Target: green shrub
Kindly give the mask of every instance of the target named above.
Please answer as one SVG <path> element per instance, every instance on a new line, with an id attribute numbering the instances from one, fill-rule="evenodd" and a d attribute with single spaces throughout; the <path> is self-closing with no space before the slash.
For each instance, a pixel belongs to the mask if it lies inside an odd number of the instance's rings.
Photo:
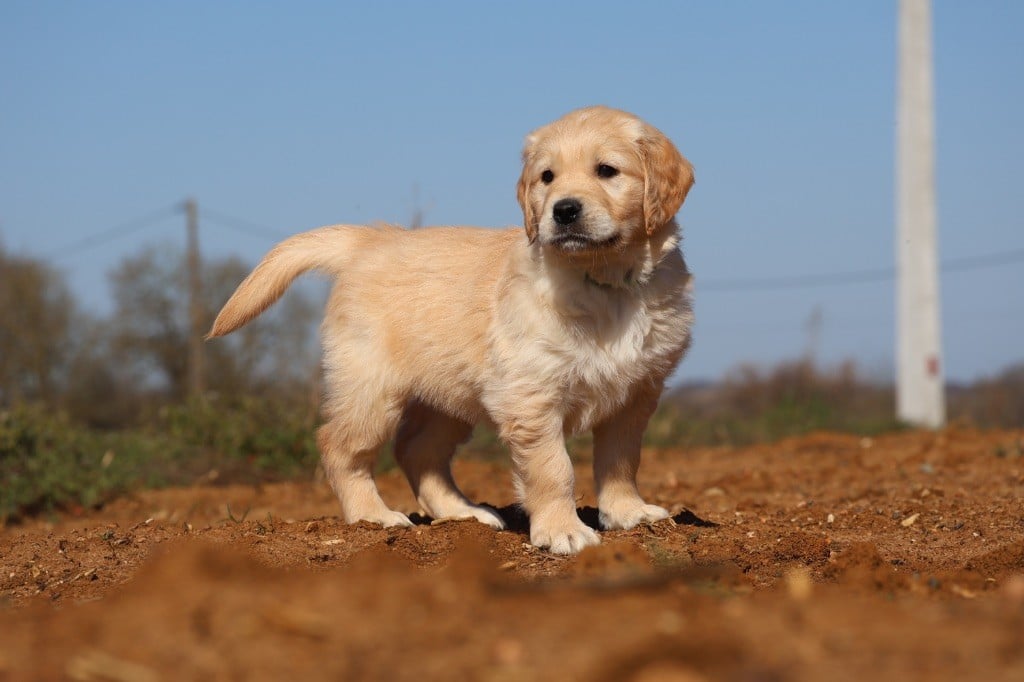
<path id="1" fill-rule="evenodd" d="M 246 397 L 233 404 L 221 405 L 216 400 L 190 401 L 181 405 L 167 407 L 162 410 L 159 428 L 183 458 L 191 460 L 193 470 L 197 466 L 215 469 L 236 479 L 253 480 L 281 479 L 312 472 L 318 460 L 314 420 L 306 411 L 268 399 Z"/>
<path id="2" fill-rule="evenodd" d="M 152 463 L 161 456 L 159 444 L 148 438 L 132 433 L 106 433 L 85 430 L 72 424 L 62 415 L 38 406 L 18 406 L 0 413 L 0 521 L 75 506 L 94 507 L 137 485 L 159 485 L 162 481 L 153 475 Z"/>
<path id="3" fill-rule="evenodd" d="M 98 506 L 132 488 L 192 484 L 199 480 L 223 483 L 277 480 L 312 474 L 318 458 L 315 440 L 315 426 L 307 415 L 266 400 L 247 399 L 223 408 L 202 400 L 165 408 L 156 423 L 148 428 L 110 432 L 87 429 L 71 422 L 65 415 L 38 406 L 20 405 L 0 413 L 0 523 L 59 509 Z"/>
<path id="4" fill-rule="evenodd" d="M 681 387 L 667 394 L 653 418 L 646 434 L 646 443 L 657 446 L 742 445 L 767 442 L 820 430 L 828 430 L 870 435 L 901 428 L 896 419 L 892 387 L 867 381 L 858 376 L 855 366 L 848 362 L 830 370 L 822 370 L 807 358 L 777 365 L 767 370 L 744 365 L 732 371 L 722 383 L 700 387 Z"/>

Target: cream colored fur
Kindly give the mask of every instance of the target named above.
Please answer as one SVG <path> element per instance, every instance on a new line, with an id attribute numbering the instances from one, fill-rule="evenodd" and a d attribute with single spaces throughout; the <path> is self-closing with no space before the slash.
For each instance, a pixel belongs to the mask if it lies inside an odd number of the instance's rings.
<path id="1" fill-rule="evenodd" d="M 250 321 L 277 300 L 295 277 L 312 268 L 337 277 L 322 326 L 327 392 L 319 438 L 323 464 L 347 520 L 409 526 L 408 517 L 385 506 L 371 477 L 378 447 L 396 435 L 395 455 L 423 509 L 434 518 L 470 517 L 500 529 L 504 523 L 493 510 L 468 501 L 451 478 L 450 458 L 477 421 L 490 420 L 511 451 L 519 497 L 530 518 L 530 542 L 565 555 L 600 542 L 597 534 L 579 520 L 575 506 L 573 468 L 563 442 L 566 434 L 594 430 L 594 469 L 601 524 L 606 529 L 628 528 L 668 517 L 666 509 L 644 503 L 635 486 L 642 434 L 667 378 L 689 345 L 691 321 L 688 272 L 678 245 L 676 214 L 694 180 L 690 165 L 661 133 L 625 112 L 597 106 L 573 112 L 528 136 L 519 191 L 526 229 L 437 228 L 409 231 L 394 227 L 334 226 L 299 234 L 277 245 L 245 280 L 220 312 L 209 336 L 225 335 Z M 577 199 L 583 209 L 568 228 L 552 217 L 559 199 Z M 559 230 L 574 232 L 572 240 L 559 242 Z"/>

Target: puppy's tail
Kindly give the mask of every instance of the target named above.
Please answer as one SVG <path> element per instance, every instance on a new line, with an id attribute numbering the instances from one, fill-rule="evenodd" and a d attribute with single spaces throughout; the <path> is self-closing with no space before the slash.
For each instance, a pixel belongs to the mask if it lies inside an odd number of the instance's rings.
<path id="1" fill-rule="evenodd" d="M 238 287 L 221 310 L 206 338 L 220 337 L 238 329 L 257 317 L 279 299 L 295 278 L 309 270 L 318 270 L 334 275 L 338 275 L 347 263 L 360 236 L 376 231 L 363 227 L 341 225 L 322 228 L 293 236 L 276 245 Z"/>

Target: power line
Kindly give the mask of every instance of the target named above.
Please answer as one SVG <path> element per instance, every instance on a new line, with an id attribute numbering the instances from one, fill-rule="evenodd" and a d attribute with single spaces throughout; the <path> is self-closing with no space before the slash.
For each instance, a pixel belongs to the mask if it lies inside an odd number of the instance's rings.
<path id="1" fill-rule="evenodd" d="M 967 257 L 945 261 L 941 266 L 941 270 L 945 272 L 957 272 L 995 267 L 1024 261 L 1024 249 L 1015 249 L 983 255 Z"/>
<path id="2" fill-rule="evenodd" d="M 201 212 L 203 217 L 207 220 L 250 236 L 272 239 L 276 241 L 283 239 L 289 236 L 270 227 L 204 207 Z"/>
<path id="3" fill-rule="evenodd" d="M 821 273 L 772 277 L 697 280 L 700 292 L 725 292 L 768 291 L 868 283 L 895 280 L 897 270 L 892 266 L 833 273 Z M 43 254 L 47 258 L 57 259 L 102 245 L 136 232 L 182 212 L 184 204 L 176 203 L 85 237 Z M 1024 248 L 1020 248 L 979 255 L 945 260 L 940 267 L 941 273 L 952 273 L 991 268 L 1024 262 Z M 201 214 L 206 220 L 247 235 L 277 241 L 290 236 L 266 225 L 233 216 L 213 209 L 203 208 Z"/>
<path id="4" fill-rule="evenodd" d="M 105 244 L 143 229 L 163 220 L 180 213 L 182 209 L 182 205 L 177 203 L 172 205 L 96 233 L 43 254 L 44 256 L 53 259 L 57 259 Z"/>
<path id="5" fill-rule="evenodd" d="M 697 286 L 701 292 L 729 292 L 781 290 L 866 283 L 895 280 L 897 270 L 893 267 L 888 267 L 833 273 L 825 273 L 791 276 L 708 280 L 702 282 L 698 280 Z M 950 273 L 992 268 L 1020 262 L 1024 262 L 1024 248 L 981 255 L 946 260 L 939 266 L 942 273 Z"/>
<path id="6" fill-rule="evenodd" d="M 100 231 L 43 253 L 44 258 L 59 259 L 103 245 L 142 230 L 168 218 L 181 214 L 184 209 L 184 204 L 176 203 L 171 205 Z M 212 222 L 248 235 L 278 241 L 289 236 L 266 226 L 217 211 L 204 208 L 201 216 Z"/>
<path id="7" fill-rule="evenodd" d="M 726 292 L 737 291 L 794 289 L 891 280 L 895 278 L 895 268 L 889 267 L 845 272 L 757 278 L 745 278 L 710 280 L 702 282 L 698 279 L 697 286 L 701 292 L 716 291 Z"/>

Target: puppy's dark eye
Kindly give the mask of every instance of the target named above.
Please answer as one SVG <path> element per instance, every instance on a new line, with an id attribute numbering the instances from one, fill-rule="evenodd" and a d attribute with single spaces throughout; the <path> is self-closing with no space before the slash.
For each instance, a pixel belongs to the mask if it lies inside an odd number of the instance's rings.
<path id="1" fill-rule="evenodd" d="M 616 168 L 606 164 L 601 164 L 597 166 L 596 171 L 598 176 L 602 178 L 610 178 L 614 177 L 619 174 L 619 170 Z"/>
<path id="2" fill-rule="evenodd" d="M 554 173 L 550 170 L 545 170 L 541 175 L 541 179 L 544 184 L 550 184 L 554 179 Z"/>

